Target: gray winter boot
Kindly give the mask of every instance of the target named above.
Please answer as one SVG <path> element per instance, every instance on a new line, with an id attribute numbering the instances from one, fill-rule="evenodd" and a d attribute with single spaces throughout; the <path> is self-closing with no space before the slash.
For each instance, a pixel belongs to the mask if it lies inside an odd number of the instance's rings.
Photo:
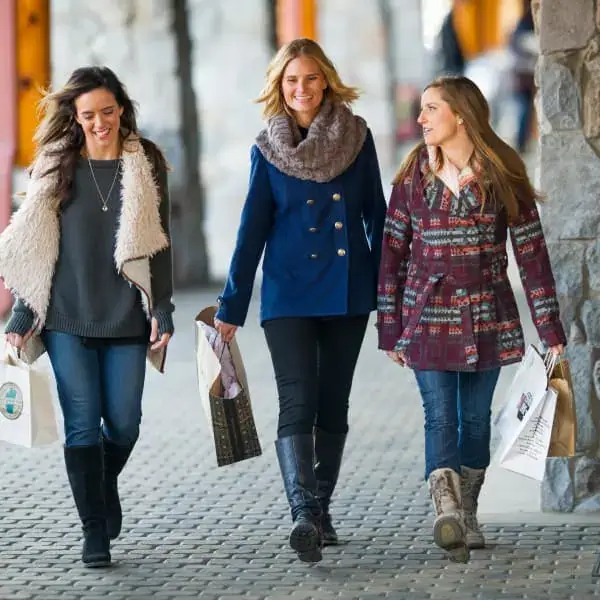
<path id="1" fill-rule="evenodd" d="M 477 519 L 478 500 L 481 489 L 484 482 L 486 469 L 472 469 L 461 465 L 461 490 L 465 523 L 467 531 L 466 535 L 466 539 L 469 549 L 480 549 L 485 547 L 485 541 Z"/>
<path id="2" fill-rule="evenodd" d="M 461 502 L 461 484 L 460 475 L 450 468 L 441 468 L 433 471 L 429 477 L 429 487 L 436 515 L 433 531 L 434 540 L 437 545 L 447 551 L 450 560 L 457 562 L 469 562 L 469 551 L 466 541 L 466 529 Z"/>

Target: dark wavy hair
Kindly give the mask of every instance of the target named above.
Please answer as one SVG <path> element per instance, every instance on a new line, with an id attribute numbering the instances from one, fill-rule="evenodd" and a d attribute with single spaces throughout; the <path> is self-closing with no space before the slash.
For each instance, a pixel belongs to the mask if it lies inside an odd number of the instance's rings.
<path id="1" fill-rule="evenodd" d="M 106 67 L 95 66 L 78 68 L 72 73 L 64 87 L 56 91 L 46 93 L 40 102 L 39 109 L 43 117 L 33 138 L 36 143 L 36 159 L 42 153 L 59 157 L 57 163 L 45 172 L 40 174 L 42 177 L 58 171 L 57 184 L 54 195 L 59 205 L 69 197 L 72 184 L 75 167 L 85 143 L 85 138 L 82 128 L 76 120 L 75 100 L 82 95 L 100 88 L 104 88 L 113 94 L 118 104 L 123 110 L 120 120 L 120 141 L 133 134 L 140 138 L 144 151 L 152 163 L 156 177 L 167 168 L 167 163 L 160 149 L 152 141 L 141 138 L 138 130 L 135 104 L 128 95 L 125 87 L 112 70 Z"/>

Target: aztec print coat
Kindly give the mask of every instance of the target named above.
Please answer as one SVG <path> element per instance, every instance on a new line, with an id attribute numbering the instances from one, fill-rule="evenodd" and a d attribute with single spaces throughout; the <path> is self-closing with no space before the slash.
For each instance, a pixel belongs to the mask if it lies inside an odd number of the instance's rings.
<path id="1" fill-rule="evenodd" d="M 380 349 L 403 351 L 407 366 L 419 370 L 482 371 L 518 362 L 524 354 L 524 339 L 515 298 L 507 274 L 507 233 L 510 232 L 516 259 L 534 323 L 542 341 L 551 346 L 567 342 L 560 320 L 554 280 L 536 205 L 522 207 L 519 217 L 509 225 L 505 209 L 486 202 L 483 211 L 478 187 L 471 185 L 476 176 L 470 168 L 463 169 L 459 177 L 459 196 L 455 196 L 439 178 L 433 177 L 425 148 L 411 175 L 394 186 L 386 216 L 378 288 L 378 328 Z"/>

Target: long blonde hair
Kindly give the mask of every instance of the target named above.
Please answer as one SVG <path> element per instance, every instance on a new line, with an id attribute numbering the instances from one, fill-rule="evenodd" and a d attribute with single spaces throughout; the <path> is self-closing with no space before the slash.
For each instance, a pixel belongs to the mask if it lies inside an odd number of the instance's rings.
<path id="1" fill-rule="evenodd" d="M 359 89 L 344 84 L 331 60 L 327 57 L 321 47 L 315 41 L 305 38 L 299 38 L 286 44 L 281 47 L 269 65 L 266 72 L 266 83 L 255 103 L 264 103 L 263 115 L 265 119 L 284 113 L 291 114 L 284 99 L 281 84 L 284 72 L 289 62 L 301 56 L 310 57 L 316 62 L 327 83 L 327 87 L 324 93 L 324 98 L 328 98 L 335 103 L 343 103 L 349 105 L 360 97 Z"/>
<path id="2" fill-rule="evenodd" d="M 440 76 L 423 89 L 435 88 L 439 90 L 443 99 L 449 106 L 453 113 L 462 118 L 466 132 L 475 147 L 471 162 L 476 165 L 477 183 L 482 194 L 484 206 L 487 201 L 499 202 L 504 206 L 511 221 L 517 218 L 522 206 L 528 206 L 542 199 L 532 186 L 524 163 L 517 151 L 503 141 L 494 131 L 490 123 L 490 111 L 488 103 L 480 90 L 472 80 L 462 76 Z M 403 162 L 393 180 L 394 184 L 404 180 L 414 169 L 426 144 L 421 141 L 408 155 Z M 443 167 L 444 159 L 441 147 L 436 147 L 434 163 L 436 171 Z"/>

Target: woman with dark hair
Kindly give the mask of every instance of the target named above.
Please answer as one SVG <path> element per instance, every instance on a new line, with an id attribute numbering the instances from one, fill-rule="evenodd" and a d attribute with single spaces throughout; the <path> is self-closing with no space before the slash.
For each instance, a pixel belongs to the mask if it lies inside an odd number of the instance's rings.
<path id="1" fill-rule="evenodd" d="M 507 273 L 507 238 L 509 234 L 531 313 L 540 338 L 557 356 L 563 352 L 566 338 L 561 324 L 554 280 L 536 204 L 538 197 L 529 180 L 521 157 L 491 129 L 489 107 L 479 88 L 470 79 L 461 76 L 436 78 L 422 93 L 419 121 L 425 139 L 410 153 L 395 178 L 385 226 L 379 280 L 378 315 L 379 345 L 397 364 L 410 367 L 415 373 L 425 412 L 425 472 L 435 508 L 434 540 L 454 561 L 467 562 L 470 549 L 484 547 L 484 539 L 477 520 L 478 499 L 490 458 L 490 419 L 492 399 L 501 367 L 520 361 L 524 353 L 523 333 L 513 292 Z"/>
<path id="2" fill-rule="evenodd" d="M 0 239 L 0 275 L 17 300 L 6 328 L 7 341 L 29 358 L 36 347 L 47 351 L 54 371 L 65 428 L 64 458 L 69 481 L 83 527 L 84 539 L 82 559 L 86 566 L 97 567 L 110 565 L 110 541 L 120 534 L 122 517 L 117 480 L 138 438 L 147 357 L 162 373 L 166 348 L 173 333 L 172 266 L 169 233 L 169 203 L 166 160 L 156 145 L 139 136 L 134 106 L 120 80 L 106 67 L 86 67 L 75 70 L 64 87 L 41 100 L 44 117 L 35 135 L 37 149 L 26 197 Z"/>

